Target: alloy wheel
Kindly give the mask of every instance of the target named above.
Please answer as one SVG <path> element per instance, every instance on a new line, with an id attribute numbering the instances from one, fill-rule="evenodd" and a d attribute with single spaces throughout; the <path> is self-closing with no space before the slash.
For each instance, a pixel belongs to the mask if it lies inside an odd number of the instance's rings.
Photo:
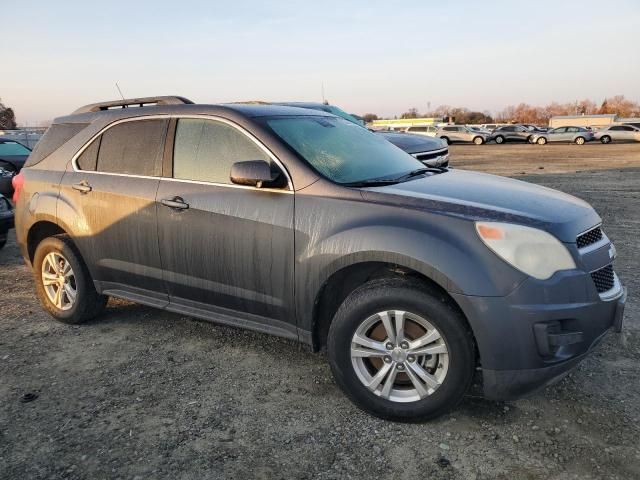
<path id="1" fill-rule="evenodd" d="M 57 308 L 64 311 L 70 310 L 74 306 L 77 296 L 77 286 L 74 272 L 69 262 L 64 256 L 57 252 L 51 252 L 44 258 L 42 266 L 41 278 L 48 300 Z"/>
<path id="2" fill-rule="evenodd" d="M 424 318 L 414 313 L 396 310 L 377 312 L 361 323 L 352 337 L 350 353 L 353 368 L 361 383 L 376 395 L 394 402 L 412 402 L 420 400 L 433 394 L 442 384 L 448 372 L 450 357 L 447 345 L 440 331 Z"/>

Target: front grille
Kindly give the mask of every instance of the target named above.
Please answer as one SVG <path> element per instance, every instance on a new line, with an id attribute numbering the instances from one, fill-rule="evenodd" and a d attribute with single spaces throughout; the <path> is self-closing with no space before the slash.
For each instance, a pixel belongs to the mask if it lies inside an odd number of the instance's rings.
<path id="1" fill-rule="evenodd" d="M 602 228 L 598 226 L 578 236 L 576 240 L 577 246 L 580 249 L 586 247 L 599 241 L 603 239 L 603 233 Z"/>
<path id="2" fill-rule="evenodd" d="M 431 160 L 447 154 L 449 152 L 446 150 L 442 151 L 440 151 L 432 153 L 430 152 L 415 154 L 414 153 L 415 158 L 421 161 Z"/>
<path id="3" fill-rule="evenodd" d="M 609 265 L 591 273 L 591 276 L 597 289 L 598 293 L 602 293 L 611 290 L 614 286 L 614 273 L 612 265 Z"/>

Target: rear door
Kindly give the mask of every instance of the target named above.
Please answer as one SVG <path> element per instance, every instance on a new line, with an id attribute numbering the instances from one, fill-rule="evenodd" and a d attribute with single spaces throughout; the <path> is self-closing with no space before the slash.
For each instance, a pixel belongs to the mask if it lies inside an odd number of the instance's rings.
<path id="1" fill-rule="evenodd" d="M 129 295 L 140 295 L 139 301 L 156 305 L 166 304 L 168 299 L 162 275 L 157 235 L 157 217 L 155 199 L 161 173 L 164 145 L 169 121 L 161 118 L 143 118 L 120 122 L 107 129 L 84 148 L 63 177 L 58 205 L 58 216 L 70 225 L 75 241 L 85 260 L 94 280 L 100 283 L 101 289 L 125 292 Z"/>
<path id="2" fill-rule="evenodd" d="M 223 119 L 205 118 L 179 118 L 174 135 L 172 169 L 161 181 L 157 196 L 159 241 L 164 274 L 172 306 L 182 310 L 223 312 L 231 310 L 267 324 L 269 328 L 295 329 L 293 304 L 294 244 L 294 197 L 292 188 L 269 189 L 235 185 L 230 182 L 231 165 L 237 161 L 264 160 L 286 175 L 265 147 L 239 127 Z M 180 202 L 184 207 L 176 209 L 166 202 Z"/>

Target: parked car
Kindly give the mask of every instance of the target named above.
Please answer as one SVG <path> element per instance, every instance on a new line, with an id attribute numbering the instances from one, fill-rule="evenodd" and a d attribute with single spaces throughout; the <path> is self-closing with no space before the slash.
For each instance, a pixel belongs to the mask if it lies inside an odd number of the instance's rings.
<path id="1" fill-rule="evenodd" d="M 426 137 L 402 132 L 384 131 L 375 131 L 374 133 L 383 137 L 387 140 L 411 155 L 429 167 L 447 167 L 449 164 L 449 151 L 447 143 L 438 138 Z"/>
<path id="2" fill-rule="evenodd" d="M 5 246 L 7 242 L 8 231 L 14 227 L 14 215 L 13 208 L 10 202 L 4 196 L 0 194 L 0 250 Z"/>
<path id="3" fill-rule="evenodd" d="M 0 138 L 0 194 L 9 196 L 13 193 L 12 184 L 12 178 L 20 171 L 31 152 L 32 151 L 17 141 L 4 139 Z"/>
<path id="4" fill-rule="evenodd" d="M 430 139 L 422 136 L 387 130 L 382 130 L 374 132 L 421 161 L 427 166 L 436 167 L 446 167 L 449 163 L 449 159 L 448 146 L 438 139 Z M 280 102 L 273 105 L 287 106 L 291 106 L 299 108 L 304 108 L 331 113 L 351 122 L 364 127 L 363 122 L 358 121 L 355 117 L 345 112 L 338 107 L 321 103 L 309 102 Z"/>
<path id="5" fill-rule="evenodd" d="M 557 142 L 574 143 L 578 145 L 582 145 L 585 143 L 594 139 L 594 134 L 585 128 L 581 127 L 560 127 L 541 133 L 532 135 L 531 143 L 536 143 L 540 145 L 543 145 L 549 142 Z"/>
<path id="6" fill-rule="evenodd" d="M 406 128 L 405 132 L 413 134 L 434 137 L 437 135 L 438 127 L 434 125 L 430 125 L 428 126 L 413 126 Z"/>
<path id="7" fill-rule="evenodd" d="M 594 139 L 601 141 L 604 145 L 613 141 L 625 141 L 629 142 L 631 141 L 640 142 L 640 129 L 631 125 L 612 125 L 598 131 L 594 134 Z"/>
<path id="8" fill-rule="evenodd" d="M 452 143 L 473 143 L 477 145 L 480 145 L 485 143 L 489 137 L 488 135 L 474 131 L 463 125 L 447 125 L 439 128 L 436 134 L 437 137 L 442 139 L 449 144 Z"/>
<path id="9" fill-rule="evenodd" d="M 611 328 L 621 332 L 626 293 L 613 269 L 615 249 L 601 228 L 601 219 L 589 204 L 570 195 L 512 179 L 460 170 L 428 168 L 380 136 L 341 118 L 321 111 L 269 105 L 194 105 L 182 97 L 155 97 L 91 104 L 55 120 L 15 181 L 17 240 L 25 260 L 33 269 L 37 294 L 44 309 L 61 322 L 77 324 L 100 315 L 109 295 L 224 324 L 278 335 L 309 344 L 314 350 L 325 349 L 338 386 L 360 407 L 385 419 L 424 420 L 449 411 L 462 399 L 479 365 L 486 398 L 510 400 L 545 385 L 566 373 L 590 353 Z"/>
<path id="10" fill-rule="evenodd" d="M 475 126 L 467 125 L 467 129 L 468 128 L 473 131 L 476 132 L 483 134 L 487 136 L 491 135 L 491 131 L 485 129 L 481 127 Z"/>
<path id="11" fill-rule="evenodd" d="M 494 130 L 489 138 L 489 141 L 493 140 L 498 144 L 502 144 L 506 142 L 518 141 L 523 142 L 530 142 L 533 132 L 521 125 L 508 125 L 504 126 L 500 126 Z"/>

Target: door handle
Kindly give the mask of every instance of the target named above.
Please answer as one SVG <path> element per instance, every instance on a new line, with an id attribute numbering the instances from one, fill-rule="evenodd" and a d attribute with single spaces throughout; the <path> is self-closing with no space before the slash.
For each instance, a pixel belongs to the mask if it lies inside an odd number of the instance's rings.
<path id="1" fill-rule="evenodd" d="M 73 189 L 78 191 L 82 194 L 86 194 L 92 191 L 92 187 L 91 186 L 88 182 L 84 181 L 82 181 L 82 182 L 71 185 Z"/>
<path id="2" fill-rule="evenodd" d="M 173 209 L 180 210 L 184 210 L 189 208 L 189 204 L 185 202 L 184 201 L 181 197 L 175 197 L 171 199 L 162 199 L 161 201 L 162 205 L 166 206 Z"/>

